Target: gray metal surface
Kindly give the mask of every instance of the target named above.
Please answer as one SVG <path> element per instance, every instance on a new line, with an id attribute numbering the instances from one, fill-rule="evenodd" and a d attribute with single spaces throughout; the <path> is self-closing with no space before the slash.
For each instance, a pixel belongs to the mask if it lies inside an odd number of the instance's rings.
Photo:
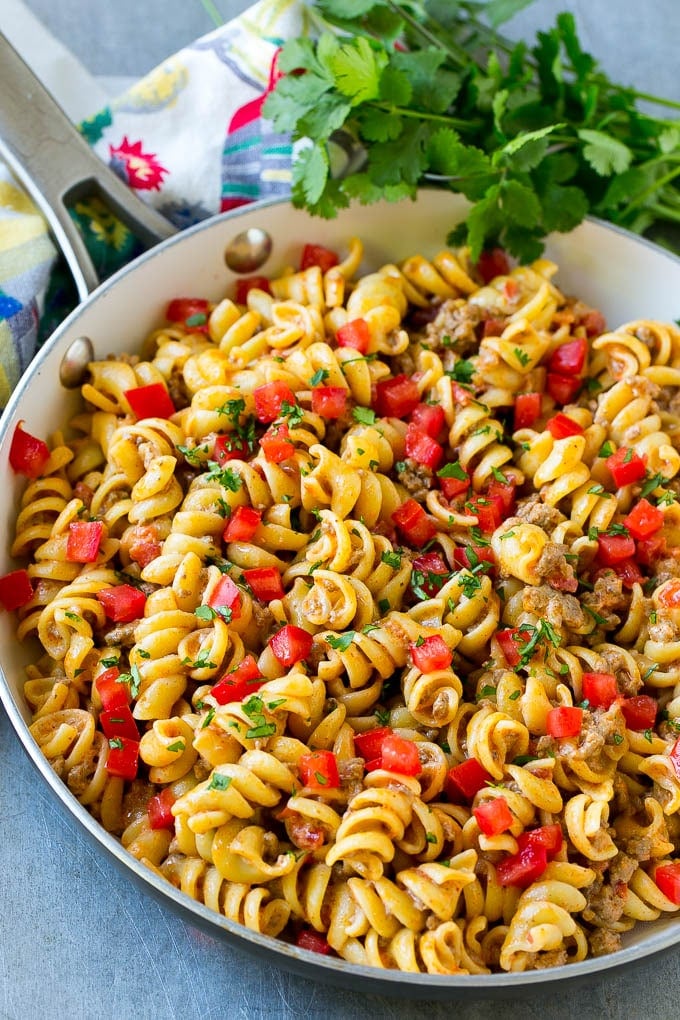
<path id="1" fill-rule="evenodd" d="M 680 1015 L 680 949 L 607 974 L 584 987 L 548 986 L 535 996 L 493 1001 L 487 999 L 450 1003 L 412 1003 L 358 993 L 350 987 L 334 989 L 282 971 L 190 926 L 139 890 L 86 841 L 74 819 L 65 814 L 23 753 L 4 714 L 0 709 L 0 1020 L 151 1018 L 191 1020 L 215 1018 L 329 1018 L 450 1018 L 453 1009 L 460 1020 L 483 1020 L 501 1011 L 506 1020 L 552 1020 L 610 1018 L 614 1020 L 672 1020 Z M 97 74 L 140 74 L 212 25 L 199 0 L 58 0 L 30 0 L 29 6 Z M 602 58 L 617 79 L 680 98 L 675 49 L 680 27 L 680 4 L 675 0 L 655 0 L 653 5 L 612 4 L 610 0 L 564 3 L 541 0 L 512 25 L 516 32 L 548 24 L 555 11 L 567 7 L 576 11 L 584 43 Z M 248 5 L 238 1 L 216 0 L 225 19 Z"/>

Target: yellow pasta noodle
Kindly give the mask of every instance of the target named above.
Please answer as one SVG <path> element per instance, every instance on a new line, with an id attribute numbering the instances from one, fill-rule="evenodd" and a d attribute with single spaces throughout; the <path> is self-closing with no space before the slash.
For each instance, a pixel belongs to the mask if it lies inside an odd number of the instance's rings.
<path id="1" fill-rule="evenodd" d="M 238 925 L 361 965 L 433 974 L 483 974 L 559 965 L 618 950 L 624 932 L 680 908 L 680 428 L 678 422 L 680 333 L 675 326 L 642 319 L 608 330 L 598 312 L 558 289 L 555 265 L 543 259 L 484 281 L 465 248 L 361 270 L 364 246 L 354 237 L 331 269 L 287 267 L 268 281 L 210 303 L 186 324 L 177 311 L 126 356 L 92 362 L 76 417 L 52 436 L 39 474 L 33 470 L 18 507 L 11 554 L 21 560 L 17 634 L 41 647 L 24 681 L 33 738 L 76 798 L 137 858 L 183 893 Z"/>

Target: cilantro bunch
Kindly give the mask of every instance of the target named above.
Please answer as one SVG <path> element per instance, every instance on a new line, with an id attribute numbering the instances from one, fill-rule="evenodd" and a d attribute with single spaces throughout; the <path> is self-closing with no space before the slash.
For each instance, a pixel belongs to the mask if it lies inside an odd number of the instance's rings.
<path id="1" fill-rule="evenodd" d="M 677 110 L 680 105 L 613 83 L 580 44 L 572 14 L 562 12 L 550 32 L 538 32 L 533 46 L 507 41 L 497 28 L 530 0 L 312 0 L 324 27 L 317 39 L 293 39 L 284 46 L 278 65 L 284 73 L 263 109 L 278 129 L 308 143 L 297 147 L 293 168 L 293 204 L 328 219 L 355 199 L 365 204 L 414 196 L 418 185 L 434 179 L 472 202 L 467 221 L 449 235 L 450 244 L 468 243 L 475 260 L 484 248 L 497 243 L 525 262 L 538 256 L 547 233 L 573 229 L 589 212 L 669 244 L 668 228 L 680 221 L 680 122 L 642 112 L 639 100 Z M 348 140 L 362 155 L 343 177 L 332 176 L 329 150 L 337 138 Z"/>

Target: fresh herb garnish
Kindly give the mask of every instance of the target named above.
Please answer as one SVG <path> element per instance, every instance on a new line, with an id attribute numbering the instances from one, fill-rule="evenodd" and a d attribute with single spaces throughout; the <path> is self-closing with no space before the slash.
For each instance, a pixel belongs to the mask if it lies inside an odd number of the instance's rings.
<path id="1" fill-rule="evenodd" d="M 278 63 L 284 73 L 263 109 L 279 131 L 292 131 L 294 140 L 312 140 L 297 149 L 293 167 L 293 202 L 328 218 L 355 199 L 367 203 L 411 197 L 425 173 L 437 174 L 474 203 L 463 227 L 454 233 L 455 242 L 470 244 L 473 262 L 487 243 L 496 242 L 525 261 L 535 258 L 548 231 L 573 229 L 590 211 L 641 233 L 652 223 L 677 220 L 677 169 L 680 139 L 671 121 L 640 110 L 635 103 L 642 98 L 675 109 L 678 104 L 637 92 L 610 79 L 591 55 L 582 49 L 572 13 L 559 13 L 554 28 L 539 32 L 533 45 L 510 42 L 497 31 L 500 25 L 527 4 L 525 0 L 480 4 L 469 1 L 420 4 L 402 0 L 316 0 L 322 16 L 344 34 L 323 31 L 317 40 L 296 38 L 285 44 Z M 368 162 L 340 180 L 331 174 L 327 142 L 339 128 L 358 140 L 368 152 Z"/>
<path id="2" fill-rule="evenodd" d="M 376 420 L 376 414 L 372 409 L 361 406 L 355 406 L 352 411 L 352 415 L 355 421 L 362 424 L 373 425 Z"/>

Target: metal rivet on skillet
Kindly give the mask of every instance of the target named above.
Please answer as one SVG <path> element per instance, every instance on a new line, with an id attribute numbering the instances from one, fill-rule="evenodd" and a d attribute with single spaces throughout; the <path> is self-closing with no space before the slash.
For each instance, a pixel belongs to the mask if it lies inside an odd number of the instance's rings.
<path id="1" fill-rule="evenodd" d="M 272 247 L 272 240 L 270 235 L 264 230 L 257 228 L 249 228 L 233 238 L 225 250 L 225 260 L 228 267 L 233 271 L 239 273 L 248 273 L 260 268 L 266 261 L 271 253 Z"/>
<path id="2" fill-rule="evenodd" d="M 84 381 L 86 377 L 89 363 L 94 359 L 94 349 L 91 340 L 87 337 L 77 337 L 69 346 L 62 358 L 59 370 L 60 383 L 66 388 L 72 389 L 79 387 Z"/>

